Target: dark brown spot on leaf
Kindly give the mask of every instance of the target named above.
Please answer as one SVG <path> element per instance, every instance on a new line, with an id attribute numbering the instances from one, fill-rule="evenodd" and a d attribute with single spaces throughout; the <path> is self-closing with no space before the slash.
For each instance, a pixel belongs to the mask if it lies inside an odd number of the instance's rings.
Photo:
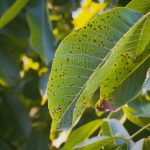
<path id="1" fill-rule="evenodd" d="M 99 106 L 97 103 L 96 108 L 98 111 L 103 111 L 107 112 L 110 111 L 114 111 L 114 108 L 112 106 L 112 101 L 108 101 L 104 99 L 105 100 L 102 100 Z"/>

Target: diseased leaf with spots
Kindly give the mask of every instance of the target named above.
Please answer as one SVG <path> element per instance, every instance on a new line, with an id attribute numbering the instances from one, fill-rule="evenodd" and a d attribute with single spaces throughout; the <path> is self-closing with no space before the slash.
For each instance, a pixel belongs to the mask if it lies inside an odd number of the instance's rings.
<path id="1" fill-rule="evenodd" d="M 103 66 L 98 68 L 93 74 L 86 84 L 86 86 L 80 97 L 84 96 L 88 96 L 94 92 L 100 84 L 100 100 L 97 104 L 96 107 L 98 111 L 112 111 L 120 107 L 126 103 L 130 100 L 131 100 L 141 91 L 142 85 L 144 81 L 146 75 L 146 71 L 147 71 L 150 63 L 149 42 L 150 39 L 143 39 L 145 40 L 143 44 L 142 44 L 141 35 L 146 33 L 146 32 L 142 30 L 147 30 L 148 35 L 150 30 L 148 27 L 150 23 L 149 20 L 150 16 L 149 13 L 148 13 L 139 20 L 138 21 L 135 25 L 130 28 L 128 32 L 124 34 L 111 51 L 113 51 L 112 52 L 107 60 Z M 119 57 L 123 57 L 123 55 L 127 55 L 131 61 L 129 63 L 131 64 L 126 65 L 124 62 L 124 67 L 125 67 L 122 73 L 126 72 L 125 73 L 125 74 L 120 75 L 123 76 L 117 80 L 113 80 L 118 76 L 115 72 L 116 63 L 118 62 Z M 87 98 L 79 98 L 76 104 L 73 117 L 73 123 L 81 116 L 83 109 L 81 104 L 88 103 Z M 104 82 L 107 82 L 109 86 L 105 86 L 101 87 Z M 122 69 L 123 66 L 119 65 L 117 70 Z M 147 47 L 140 46 L 138 45 L 146 45 L 147 42 Z M 141 52 L 137 56 L 137 51 Z M 109 77 L 109 80 L 106 78 Z M 124 59 L 125 61 L 126 63 L 126 59 Z M 131 88 L 129 91 L 129 87 Z"/>
<path id="2" fill-rule="evenodd" d="M 150 8 L 150 0 L 132 0 L 129 4 L 128 3 L 126 7 L 133 9 L 144 14 L 148 12 L 149 12 Z"/>
<path id="3" fill-rule="evenodd" d="M 113 51 L 110 56 L 106 62 L 103 66 L 103 68 L 108 69 L 110 70 L 107 72 L 106 78 L 101 82 L 100 89 L 100 100 L 97 104 L 97 106 L 98 110 L 103 111 L 112 111 L 117 108 L 121 107 L 123 105 L 128 101 L 132 100 L 133 99 L 138 95 L 142 88 L 143 83 L 145 79 L 147 71 L 149 67 L 150 63 L 150 39 L 148 35 L 150 36 L 150 14 L 148 13 L 137 22 L 120 40 L 116 45 L 112 51 Z M 145 37 L 146 38 L 142 38 L 140 37 Z"/>
<path id="4" fill-rule="evenodd" d="M 48 90 L 49 108 L 52 119 L 53 119 L 52 130 L 68 128 L 77 121 L 83 112 L 87 104 L 95 91 L 99 87 L 101 79 L 104 79 L 109 68 L 99 70 L 103 65 L 106 60 L 113 51 L 112 49 L 124 34 L 126 34 L 130 29 L 143 15 L 139 13 L 127 8 L 115 8 L 103 14 L 99 15 L 93 19 L 84 27 L 74 32 L 64 39 L 57 49 L 53 63 L 52 70 L 49 81 L 48 86 Z"/>

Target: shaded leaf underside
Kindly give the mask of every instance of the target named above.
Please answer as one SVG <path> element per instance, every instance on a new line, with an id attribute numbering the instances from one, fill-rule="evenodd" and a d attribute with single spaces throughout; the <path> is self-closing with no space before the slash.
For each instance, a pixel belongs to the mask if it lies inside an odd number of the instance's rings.
<path id="1" fill-rule="evenodd" d="M 47 0 L 36 0 L 38 1 L 33 1 L 30 6 L 27 10 L 27 17 L 29 25 L 31 31 L 30 42 L 33 49 L 34 50 L 38 53 L 43 61 L 47 64 L 52 60 L 54 51 L 55 40 L 51 30 L 51 25 L 48 19 L 47 2 Z"/>

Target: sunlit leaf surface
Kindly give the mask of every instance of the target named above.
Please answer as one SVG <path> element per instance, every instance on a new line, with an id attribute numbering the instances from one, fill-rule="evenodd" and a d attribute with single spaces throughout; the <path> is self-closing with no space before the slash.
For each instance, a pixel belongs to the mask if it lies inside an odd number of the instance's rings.
<path id="1" fill-rule="evenodd" d="M 55 55 L 55 58 L 53 62 L 52 70 L 48 85 L 48 89 L 49 107 L 50 113 L 53 119 L 53 128 L 51 129 L 58 128 L 60 129 L 69 127 L 72 123 L 72 117 L 74 114 L 74 123 L 82 113 L 91 97 L 100 84 L 100 81 L 105 78 L 107 72 L 109 68 L 105 68 L 101 70 L 99 70 L 104 63 L 107 58 L 114 51 L 110 49 L 112 49 L 124 34 L 126 34 L 129 30 L 138 20 L 142 15 L 132 10 L 125 8 L 116 8 L 96 17 L 89 22 L 86 26 L 74 32 L 67 37 L 63 41 L 59 46 Z M 102 73 L 100 75 L 99 71 Z M 118 57 L 120 53 L 118 53 Z"/>

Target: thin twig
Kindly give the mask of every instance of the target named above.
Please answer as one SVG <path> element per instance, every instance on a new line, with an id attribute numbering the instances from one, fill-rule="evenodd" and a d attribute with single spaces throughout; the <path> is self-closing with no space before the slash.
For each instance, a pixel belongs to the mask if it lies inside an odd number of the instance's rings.
<path id="1" fill-rule="evenodd" d="M 140 133 L 145 129 L 149 127 L 150 125 L 150 123 L 146 125 L 142 128 L 129 137 L 128 140 L 129 141 L 139 134 Z"/>
<path id="2" fill-rule="evenodd" d="M 113 113 L 114 112 L 110 112 L 107 117 L 106 119 L 110 119 Z"/>

